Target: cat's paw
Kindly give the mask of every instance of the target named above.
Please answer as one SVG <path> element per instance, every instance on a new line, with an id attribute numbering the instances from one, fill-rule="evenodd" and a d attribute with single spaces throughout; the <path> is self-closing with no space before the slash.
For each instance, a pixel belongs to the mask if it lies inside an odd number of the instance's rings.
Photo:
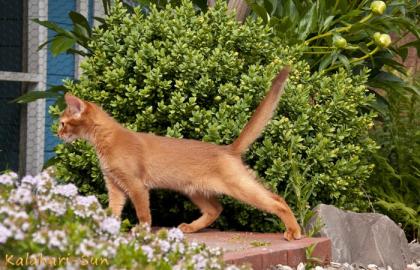
<path id="1" fill-rule="evenodd" d="M 194 227 L 189 224 L 183 223 L 178 226 L 178 228 L 184 233 L 192 233 L 196 231 L 197 231 Z"/>
<path id="2" fill-rule="evenodd" d="M 303 237 L 301 233 L 300 227 L 295 229 L 289 228 L 284 233 L 284 238 L 289 241 L 302 239 Z"/>

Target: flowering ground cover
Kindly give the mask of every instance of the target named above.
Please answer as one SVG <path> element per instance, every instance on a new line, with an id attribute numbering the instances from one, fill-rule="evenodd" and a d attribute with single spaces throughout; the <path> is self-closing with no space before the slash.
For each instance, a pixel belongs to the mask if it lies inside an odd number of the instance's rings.
<path id="1" fill-rule="evenodd" d="M 120 220 L 110 215 L 109 211 L 103 209 L 95 196 L 79 196 L 76 186 L 72 184 L 60 185 L 45 172 L 35 176 L 26 176 L 21 179 L 13 172 L 0 175 L 0 268 L 5 267 L 13 269 L 148 269 L 245 269 L 234 266 L 226 266 L 222 259 L 222 251 L 218 249 L 211 249 L 201 244 L 194 243 L 190 244 L 185 241 L 183 233 L 178 229 L 161 230 L 153 234 L 148 226 L 138 226 L 129 232 L 123 232 Z"/>

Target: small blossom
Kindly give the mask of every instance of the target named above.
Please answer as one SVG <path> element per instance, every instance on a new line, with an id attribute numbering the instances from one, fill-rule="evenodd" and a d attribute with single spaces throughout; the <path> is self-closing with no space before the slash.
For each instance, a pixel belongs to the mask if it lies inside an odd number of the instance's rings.
<path id="1" fill-rule="evenodd" d="M 171 228 L 168 232 L 168 238 L 169 240 L 173 240 L 177 241 L 182 240 L 184 239 L 184 235 L 182 231 L 180 229 L 176 228 Z"/>
<path id="2" fill-rule="evenodd" d="M 64 215 L 67 210 L 65 205 L 56 201 L 52 201 L 40 206 L 39 209 L 42 211 L 46 211 L 48 210 L 54 213 L 58 216 L 60 216 Z"/>
<path id="3" fill-rule="evenodd" d="M 6 244 L 7 239 L 12 236 L 12 232 L 7 228 L 0 223 L 0 243 L 4 244 L 5 242 Z"/>
<path id="4" fill-rule="evenodd" d="M 37 232 L 35 232 L 32 236 L 33 241 L 40 244 L 44 244 L 46 243 L 46 239 L 43 234 L 39 231 Z"/>
<path id="5" fill-rule="evenodd" d="M 175 250 L 176 250 L 182 254 L 185 252 L 185 245 L 181 242 L 177 243 L 175 246 Z"/>
<path id="6" fill-rule="evenodd" d="M 207 262 L 207 260 L 200 254 L 195 254 L 192 258 L 193 263 L 194 267 L 195 270 L 201 270 L 205 269 Z"/>
<path id="7" fill-rule="evenodd" d="M 52 193 L 60 195 L 66 197 L 75 197 L 73 196 L 77 195 L 77 187 L 73 184 L 68 184 L 64 185 L 59 185 L 55 187 L 52 191 Z"/>
<path id="8" fill-rule="evenodd" d="M 141 248 L 143 252 L 146 256 L 149 261 L 152 261 L 153 259 L 154 252 L 152 248 L 150 246 L 146 245 L 142 246 Z"/>
<path id="9" fill-rule="evenodd" d="M 169 242 L 165 240 L 160 240 L 158 241 L 160 249 L 163 253 L 165 253 L 169 251 L 171 246 Z"/>
<path id="10" fill-rule="evenodd" d="M 26 185 L 36 187 L 42 182 L 42 179 L 38 176 L 33 177 L 31 176 L 26 176 L 22 178 L 21 183 L 22 185 Z"/>
<path id="11" fill-rule="evenodd" d="M 14 178 L 8 174 L 2 174 L 4 175 L 0 175 L 0 185 L 13 185 L 14 183 Z"/>
<path id="12" fill-rule="evenodd" d="M 100 227 L 101 230 L 108 233 L 113 235 L 118 233 L 120 229 L 120 221 L 113 217 L 107 217 L 101 222 Z"/>
<path id="13" fill-rule="evenodd" d="M 18 187 L 18 188 L 11 191 L 9 199 L 10 202 L 21 204 L 30 204 L 32 201 L 32 192 L 26 188 L 22 187 Z"/>
<path id="14" fill-rule="evenodd" d="M 94 203 L 98 203 L 98 201 L 96 197 L 92 195 L 88 196 L 77 196 L 75 202 L 76 200 L 76 204 L 83 206 L 89 207 L 90 205 Z"/>
<path id="15" fill-rule="evenodd" d="M 56 230 L 52 231 L 49 231 L 48 234 L 48 238 L 49 242 L 48 243 L 48 247 L 53 248 L 58 248 L 61 250 L 65 250 L 65 248 L 67 244 L 67 240 L 65 232 L 60 230 Z"/>
<path id="16" fill-rule="evenodd" d="M 76 249 L 76 254 L 81 255 L 88 256 L 92 256 L 93 254 L 92 250 L 96 247 L 96 243 L 93 241 L 88 239 L 84 239 L 80 244 L 77 250 Z"/>

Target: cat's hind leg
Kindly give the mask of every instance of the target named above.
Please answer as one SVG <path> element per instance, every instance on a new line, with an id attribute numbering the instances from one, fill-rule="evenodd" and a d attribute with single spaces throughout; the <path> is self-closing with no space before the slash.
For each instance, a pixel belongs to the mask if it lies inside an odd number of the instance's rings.
<path id="1" fill-rule="evenodd" d="M 218 201 L 216 196 L 213 195 L 207 196 L 201 193 L 195 193 L 189 196 L 192 202 L 201 210 L 202 216 L 195 220 L 189 224 L 183 223 L 178 226 L 179 229 L 185 233 L 190 233 L 195 232 L 208 226 L 212 224 L 219 216 L 223 209 L 221 205 Z"/>
<path id="2" fill-rule="evenodd" d="M 286 231 L 283 236 L 288 240 L 299 239 L 301 238 L 301 230 L 293 213 L 288 205 L 283 198 L 271 192 L 261 185 L 243 164 L 233 163 L 225 177 L 227 177 L 224 181 L 226 184 L 223 193 L 255 207 L 278 216 L 282 220 L 286 227 Z"/>

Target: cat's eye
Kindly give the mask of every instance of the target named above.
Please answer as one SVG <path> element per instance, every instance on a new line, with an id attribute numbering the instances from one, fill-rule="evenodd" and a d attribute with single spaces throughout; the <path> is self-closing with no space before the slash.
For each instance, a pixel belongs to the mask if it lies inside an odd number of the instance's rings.
<path id="1" fill-rule="evenodd" d="M 64 121 L 61 121 L 60 123 L 60 127 L 63 128 L 65 124 Z"/>

